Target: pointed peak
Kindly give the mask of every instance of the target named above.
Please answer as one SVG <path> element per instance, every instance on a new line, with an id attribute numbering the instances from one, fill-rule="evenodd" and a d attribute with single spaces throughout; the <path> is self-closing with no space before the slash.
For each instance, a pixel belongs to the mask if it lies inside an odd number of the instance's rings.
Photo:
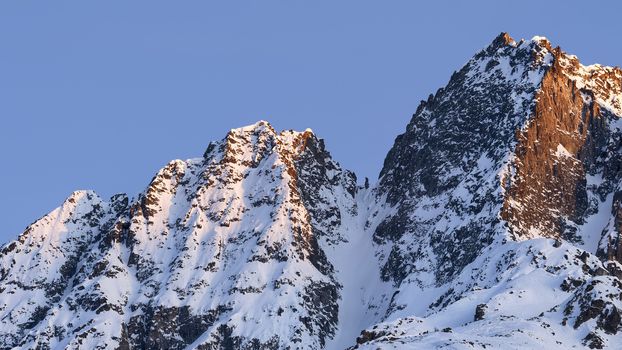
<path id="1" fill-rule="evenodd" d="M 502 32 L 494 38 L 490 44 L 481 51 L 478 55 L 492 55 L 496 53 L 501 50 L 503 50 L 509 47 L 517 47 L 519 44 L 506 32 Z"/>
<path id="2" fill-rule="evenodd" d="M 63 222 L 71 218 L 77 218 L 96 209 L 101 207 L 105 203 L 95 191 L 91 190 L 79 190 L 71 193 L 58 209 L 60 210 L 59 214 Z"/>
<path id="3" fill-rule="evenodd" d="M 209 158 L 209 156 L 215 152 L 221 152 L 231 145 L 236 144 L 240 142 L 245 143 L 254 143 L 258 141 L 258 139 L 274 139 L 277 137 L 277 133 L 269 122 L 265 120 L 260 120 L 252 124 L 236 128 L 230 129 L 225 138 L 219 141 L 213 141 L 209 143 L 207 148 L 203 155 L 204 159 Z"/>
<path id="4" fill-rule="evenodd" d="M 535 35 L 537 36 L 533 36 L 530 40 L 534 42 L 546 42 L 550 44 L 550 42 L 547 37 L 541 36 Z"/>
<path id="5" fill-rule="evenodd" d="M 551 43 L 546 37 L 542 36 L 533 36 L 528 42 L 533 43 L 550 51 L 554 51 L 553 50 Z"/>
<path id="6" fill-rule="evenodd" d="M 274 132 L 274 130 L 271 124 L 267 121 L 263 120 L 260 120 L 252 124 L 238 128 L 233 129 L 230 131 L 235 132 L 252 132 L 268 130 Z"/>
<path id="7" fill-rule="evenodd" d="M 250 142 L 255 142 L 251 140 L 255 137 L 262 137 L 275 138 L 277 135 L 277 133 L 270 123 L 264 120 L 261 120 L 253 124 L 237 128 L 231 129 L 227 135 L 225 140 L 228 142 L 236 142 L 236 140 L 246 140 Z"/>
<path id="8" fill-rule="evenodd" d="M 515 40 L 506 32 L 502 32 L 493 40 L 492 45 L 495 46 L 499 47 L 513 45 L 515 44 Z"/>
<path id="9" fill-rule="evenodd" d="M 520 47 L 526 42 L 527 44 L 536 45 L 551 51 L 553 50 L 552 46 L 550 42 L 546 37 L 542 36 L 533 36 L 530 40 L 526 40 L 522 39 L 517 43 L 507 32 L 502 32 L 495 38 L 489 46 L 487 52 L 493 52 L 497 50 L 508 46 L 515 47 Z"/>
<path id="10" fill-rule="evenodd" d="M 99 197 L 95 191 L 91 190 L 78 190 L 71 193 L 66 199 L 63 204 L 72 203 L 70 204 L 75 204 L 87 202 L 94 200 L 101 201 L 100 197 Z"/>

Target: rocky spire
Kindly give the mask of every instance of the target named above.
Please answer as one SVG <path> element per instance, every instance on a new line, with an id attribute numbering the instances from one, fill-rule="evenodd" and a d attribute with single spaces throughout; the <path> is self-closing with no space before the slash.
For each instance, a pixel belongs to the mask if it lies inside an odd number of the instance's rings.
<path id="1" fill-rule="evenodd" d="M 277 131 L 265 121 L 232 130 L 221 140 L 210 143 L 202 157 L 168 162 L 133 200 L 118 194 L 106 202 L 90 191 L 79 191 L 0 250 L 0 348 L 316 349 L 407 347 L 546 348 L 613 347 L 621 342 L 622 279 L 621 248 L 622 70 L 598 65 L 585 66 L 540 36 L 517 42 L 503 32 L 452 76 L 447 84 L 423 101 L 385 159 L 378 186 L 357 186 L 357 177 L 334 161 L 321 139 L 311 131 Z"/>

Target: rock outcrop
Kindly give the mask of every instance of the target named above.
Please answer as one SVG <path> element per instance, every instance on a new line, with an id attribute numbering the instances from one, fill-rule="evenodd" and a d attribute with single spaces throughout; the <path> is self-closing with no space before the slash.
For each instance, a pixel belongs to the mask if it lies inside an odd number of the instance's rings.
<path id="1" fill-rule="evenodd" d="M 210 143 L 202 157 L 170 162 L 158 172 L 143 192 L 132 198 L 119 194 L 105 201 L 91 191 L 76 191 L 57 209 L 33 223 L 16 239 L 0 249 L 0 349 L 295 349 L 548 348 L 618 348 L 622 341 L 622 70 L 598 65 L 587 66 L 541 37 L 517 42 L 504 32 L 452 76 L 447 85 L 422 102 L 402 135 L 398 136 L 385 161 L 377 184 L 357 185 L 357 177 L 334 161 L 322 141 L 310 130 L 277 132 L 265 121 L 230 131 L 223 140 Z"/>

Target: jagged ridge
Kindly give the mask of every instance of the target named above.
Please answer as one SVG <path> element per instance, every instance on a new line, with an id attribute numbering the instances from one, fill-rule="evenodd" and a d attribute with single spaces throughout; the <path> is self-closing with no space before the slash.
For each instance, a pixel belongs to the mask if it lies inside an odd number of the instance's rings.
<path id="1" fill-rule="evenodd" d="M 151 348 L 246 349 L 433 348 L 524 348 L 615 347 L 620 341 L 622 298 L 622 242 L 620 238 L 620 195 L 622 72 L 619 68 L 584 65 L 541 37 L 517 42 L 504 32 L 452 76 L 448 84 L 423 102 L 388 154 L 376 187 L 356 186 L 356 176 L 338 165 L 311 130 L 277 132 L 265 121 L 230 131 L 222 141 L 210 143 L 202 158 L 172 161 L 157 173 L 146 189 L 132 200 L 120 194 L 105 202 L 91 191 L 75 192 L 57 209 L 36 222 L 0 252 L 0 344 L 2 348 Z"/>

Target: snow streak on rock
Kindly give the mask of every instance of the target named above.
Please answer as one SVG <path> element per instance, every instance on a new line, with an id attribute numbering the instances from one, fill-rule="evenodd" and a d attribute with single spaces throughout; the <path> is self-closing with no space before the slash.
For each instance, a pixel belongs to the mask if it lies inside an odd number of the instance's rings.
<path id="1" fill-rule="evenodd" d="M 357 341 L 361 348 L 422 348 L 439 347 L 462 348 L 568 348 L 573 346 L 614 347 L 622 341 L 619 331 L 622 306 L 620 243 L 617 218 L 621 134 L 619 125 L 622 76 L 618 68 L 580 65 L 576 57 L 568 55 L 541 37 L 518 43 L 503 33 L 455 74 L 447 85 L 422 103 L 403 135 L 398 137 L 385 162 L 377 192 L 387 195 L 386 205 L 395 211 L 383 220 L 373 235 L 381 248 L 382 277 L 394 283 L 396 290 L 382 323 L 363 332 Z"/>
<path id="2" fill-rule="evenodd" d="M 61 207 L 29 227 L 19 240 L 5 247 L 2 254 L 2 342 L 6 347 L 155 348 L 284 348 L 321 348 L 335 333 L 338 321 L 338 302 L 341 286 L 323 247 L 346 240 L 341 225 L 356 214 L 356 178 L 331 159 L 322 142 L 310 131 L 276 133 L 268 123 L 260 122 L 249 127 L 232 130 L 222 142 L 211 143 L 203 158 L 172 161 L 155 176 L 146 190 L 129 204 L 125 197 L 116 197 L 108 204 L 90 192 L 76 193 Z"/>
<path id="3" fill-rule="evenodd" d="M 423 101 L 387 156 L 377 186 L 358 186 L 356 177 L 333 160 L 321 140 L 310 130 L 277 132 L 265 121 L 230 131 L 222 141 L 210 143 L 202 158 L 172 161 L 159 171 L 144 191 L 132 199 L 118 194 L 106 202 L 90 191 L 74 192 L 60 207 L 29 226 L 23 234 L 0 250 L 0 348 L 51 349 L 429 349 L 617 348 L 622 342 L 622 173 L 622 70 L 598 65 L 586 66 L 540 37 L 518 42 L 503 33 L 452 76 L 447 85 Z"/>

